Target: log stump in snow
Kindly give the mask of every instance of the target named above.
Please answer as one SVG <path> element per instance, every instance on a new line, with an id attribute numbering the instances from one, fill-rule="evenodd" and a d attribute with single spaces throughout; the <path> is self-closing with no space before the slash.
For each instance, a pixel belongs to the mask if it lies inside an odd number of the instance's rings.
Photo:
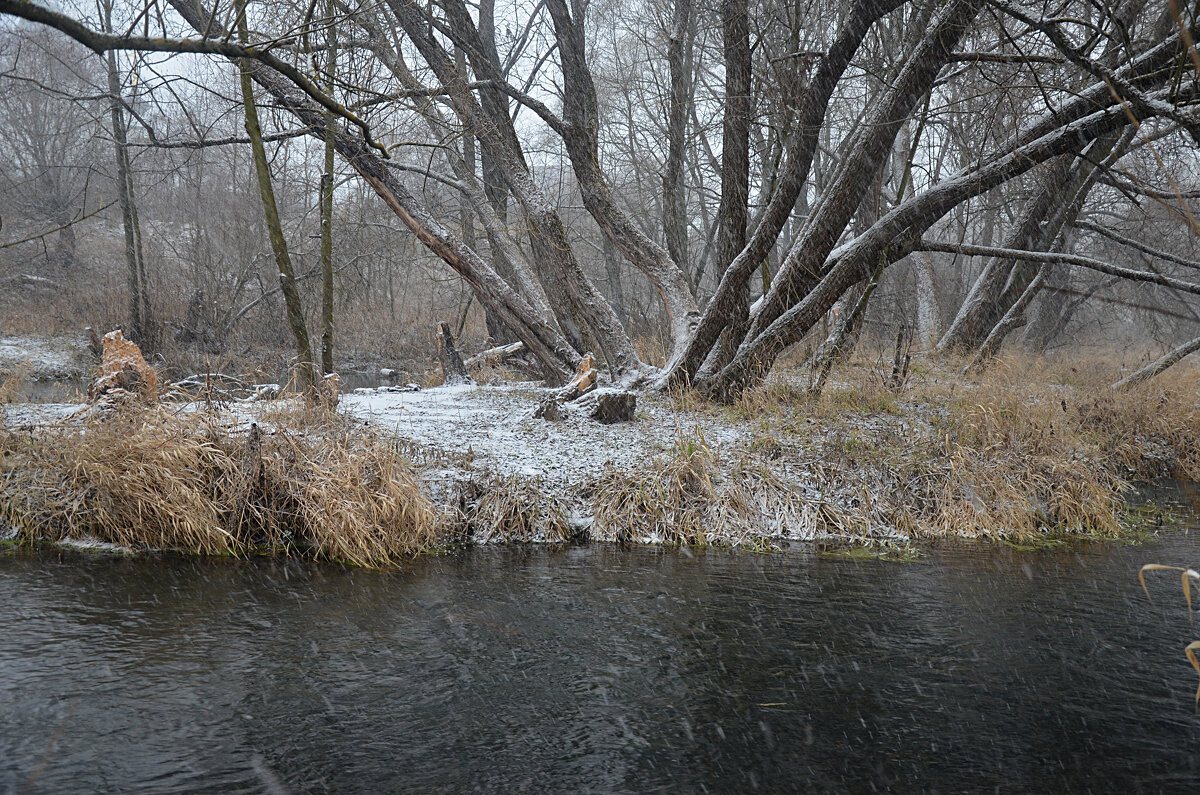
<path id="1" fill-rule="evenodd" d="M 598 383 L 598 372 L 594 356 L 589 353 L 584 355 L 578 368 L 577 375 L 560 393 L 557 399 L 561 402 L 569 402 L 595 389 Z"/>
<path id="2" fill-rule="evenodd" d="M 443 385 L 457 385 L 474 383 L 467 372 L 461 356 L 455 347 L 453 339 L 448 324 L 444 322 L 438 324 L 437 337 L 437 350 L 439 362 L 443 373 Z"/>
<path id="3" fill-rule="evenodd" d="M 88 401 L 94 403 L 105 396 L 117 401 L 125 396 L 134 396 L 148 402 L 156 402 L 158 398 L 158 382 L 157 373 L 145 360 L 138 346 L 124 337 L 120 329 L 109 332 L 102 339 L 102 360 L 97 370 L 97 376 L 89 386 Z"/>

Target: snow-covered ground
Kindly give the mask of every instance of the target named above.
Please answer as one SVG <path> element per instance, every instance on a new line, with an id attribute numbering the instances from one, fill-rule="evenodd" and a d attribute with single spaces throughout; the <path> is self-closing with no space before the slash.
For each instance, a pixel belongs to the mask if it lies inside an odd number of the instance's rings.
<path id="1" fill-rule="evenodd" d="M 70 340 L 59 338 L 51 338 L 0 336 L 0 370 L 11 370 L 27 364 L 31 369 L 31 376 L 37 379 L 58 378 L 67 378 L 77 376 L 83 368 L 81 352 L 78 345 Z"/>
<path id="2" fill-rule="evenodd" d="M 673 449 L 679 439 L 692 439 L 702 433 L 708 444 L 716 446 L 739 439 L 739 429 L 726 423 L 717 424 L 710 417 L 672 410 L 666 399 L 639 394 L 636 421 L 605 426 L 588 418 L 583 407 L 566 404 L 567 418 L 553 422 L 532 417 L 540 402 L 553 396 L 554 391 L 525 385 L 485 386 L 464 385 L 432 388 L 413 392 L 390 392 L 383 390 L 359 390 L 340 399 L 340 410 L 395 433 L 400 438 L 430 451 L 469 456 L 474 468 L 485 469 L 501 476 L 517 475 L 538 479 L 551 490 L 595 479 L 607 463 L 626 470 L 649 464 L 658 456 Z"/>
<path id="3" fill-rule="evenodd" d="M 3 426 L 10 430 L 31 430 L 41 425 L 58 422 L 79 412 L 85 408 L 84 404 L 74 403 L 14 403 L 0 406 L 0 415 L 3 419 Z"/>

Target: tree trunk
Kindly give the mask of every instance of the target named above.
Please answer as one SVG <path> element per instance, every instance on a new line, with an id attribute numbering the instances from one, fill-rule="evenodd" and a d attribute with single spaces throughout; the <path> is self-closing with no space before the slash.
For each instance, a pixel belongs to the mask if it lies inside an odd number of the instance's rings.
<path id="1" fill-rule="evenodd" d="M 334 140 L 336 133 L 336 116 L 326 109 L 325 118 L 324 166 L 320 184 L 320 264 L 322 276 L 322 341 L 321 356 L 322 372 L 327 375 L 334 372 L 333 356 L 334 336 L 333 225 Z M 332 97 L 335 86 L 337 47 L 336 26 L 332 23 L 333 16 L 331 12 L 328 33 L 327 60 L 327 91 Z"/>
<path id="2" fill-rule="evenodd" d="M 669 96 L 667 109 L 667 156 L 663 174 L 663 230 L 667 250 L 672 260 L 686 271 L 688 259 L 687 242 L 687 202 L 683 178 L 690 79 L 687 51 L 691 44 L 689 36 L 692 12 L 691 0 L 674 0 L 667 56 L 669 76 Z"/>
<path id="3" fill-rule="evenodd" d="M 917 341 L 922 351 L 936 345 L 940 335 L 940 312 L 932 256 L 927 252 L 914 252 L 910 258 L 913 262 L 916 285 L 916 293 L 917 315 L 916 319 Z"/>
<path id="4" fill-rule="evenodd" d="M 748 0 L 723 0 L 721 4 L 726 78 L 721 170 L 721 196 L 716 222 L 719 228 L 715 255 L 717 272 L 723 274 L 746 244 L 749 215 L 749 134 L 751 122 L 752 56 L 750 44 Z M 749 327 L 749 274 L 735 286 L 726 326 L 699 373 L 701 379 L 718 371 L 732 358 Z"/>
<path id="5" fill-rule="evenodd" d="M 117 196 L 122 218 L 128 278 L 127 282 L 128 296 L 129 327 L 127 337 L 149 351 L 151 347 L 147 338 L 147 320 L 145 311 L 149 298 L 144 282 L 144 267 L 140 260 L 140 248 L 135 221 L 135 209 L 131 187 L 130 166 L 123 105 L 115 52 L 110 50 L 106 55 L 105 60 L 110 115 L 115 151 Z M 104 21 L 106 29 L 111 29 L 111 4 L 104 6 Z"/>
<path id="6" fill-rule="evenodd" d="M 245 116 L 245 127 L 251 144 L 260 197 L 270 242 L 278 270 L 281 288 L 285 301 L 287 318 L 297 350 L 297 366 L 300 382 L 305 391 L 310 393 L 316 382 L 313 356 L 292 266 L 279 216 L 272 185 L 270 170 L 263 144 L 251 79 L 251 64 L 243 59 L 239 64 L 239 78 Z M 248 32 L 245 14 L 245 0 L 239 0 L 236 12 L 239 42 L 248 42 Z"/>

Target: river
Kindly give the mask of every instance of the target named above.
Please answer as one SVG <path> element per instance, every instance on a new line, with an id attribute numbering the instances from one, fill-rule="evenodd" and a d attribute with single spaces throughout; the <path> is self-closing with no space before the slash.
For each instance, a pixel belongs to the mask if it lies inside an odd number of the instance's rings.
<path id="1" fill-rule="evenodd" d="M 1141 563 L 1200 564 L 1200 523 L 1192 496 L 1188 524 L 1138 546 L 1092 543 L 1036 553 L 983 544 L 941 544 L 913 562 L 848 559 L 798 552 L 769 554 L 616 547 L 476 548 L 419 560 L 398 571 L 381 572 L 272 560 L 202 560 L 169 556 L 135 559 L 62 550 L 0 554 L 0 791 L 445 791 L 948 791 L 1195 791 L 1200 778 L 1200 719 L 1192 713 L 1197 678 L 1182 650 L 1200 631 L 1189 626 L 1177 574 L 1152 575 L 1150 603 L 1136 581 Z"/>

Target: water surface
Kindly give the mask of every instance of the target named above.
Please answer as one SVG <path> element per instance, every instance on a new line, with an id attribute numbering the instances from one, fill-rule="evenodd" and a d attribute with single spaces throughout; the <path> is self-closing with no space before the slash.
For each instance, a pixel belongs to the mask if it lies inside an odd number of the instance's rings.
<path id="1" fill-rule="evenodd" d="M 1147 603 L 1135 576 L 1142 562 L 1200 564 L 1200 535 L 1176 530 L 1142 546 L 1082 545 L 1067 550 L 1026 552 L 986 545 L 942 545 L 913 563 L 834 559 L 803 553 L 764 555 L 607 547 L 475 549 L 419 561 L 395 573 L 271 561 L 208 561 L 175 558 L 129 559 L 56 551 L 0 555 L 0 791 L 678 791 L 967 790 L 980 791 L 1193 791 L 1200 780 L 1200 720 L 1191 711 L 1197 679 L 1182 651 L 1193 637 L 1174 574 L 1151 579 L 1155 602 Z"/>

